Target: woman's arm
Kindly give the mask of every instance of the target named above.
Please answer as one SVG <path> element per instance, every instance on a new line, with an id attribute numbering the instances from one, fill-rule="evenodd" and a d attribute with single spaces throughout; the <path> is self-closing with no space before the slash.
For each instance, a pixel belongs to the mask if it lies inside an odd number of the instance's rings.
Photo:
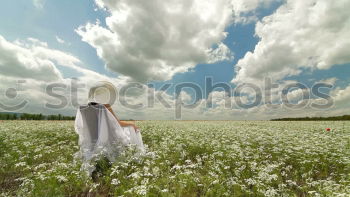
<path id="1" fill-rule="evenodd" d="M 135 125 L 131 123 L 127 123 L 119 120 L 117 117 L 109 104 L 105 104 L 104 106 L 110 111 L 117 121 L 122 127 L 132 126 L 135 130 L 136 131 L 138 129 Z"/>

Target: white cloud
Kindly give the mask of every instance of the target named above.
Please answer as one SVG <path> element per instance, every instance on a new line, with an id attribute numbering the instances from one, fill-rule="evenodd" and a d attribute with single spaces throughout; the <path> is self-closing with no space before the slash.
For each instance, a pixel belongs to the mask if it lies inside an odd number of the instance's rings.
<path id="1" fill-rule="evenodd" d="M 333 78 L 329 78 L 322 80 L 321 80 L 316 83 L 322 83 L 329 84 L 334 86 L 338 80 L 336 77 L 331 77 Z"/>
<path id="2" fill-rule="evenodd" d="M 8 41 L 0 35 L 0 97 L 1 103 L 9 106 L 13 106 L 26 99 L 29 103 L 25 109 L 21 109 L 21 112 L 40 113 L 50 114 L 52 113 L 73 114 L 76 109 L 70 104 L 64 108 L 57 111 L 45 108 L 45 103 L 49 102 L 52 103 L 58 100 L 45 93 L 45 88 L 52 83 L 57 83 L 64 84 L 68 87 L 62 92 L 70 99 L 70 90 L 71 80 L 63 78 L 62 74 L 57 67 L 58 65 L 68 67 L 82 74 L 77 79 L 79 84 L 84 84 L 86 88 L 79 90 L 79 103 L 84 105 L 87 101 L 87 96 L 89 88 L 97 81 L 110 81 L 118 87 L 126 83 L 128 78 L 123 77 L 111 78 L 82 67 L 82 62 L 76 57 L 63 51 L 50 48 L 46 43 L 34 38 L 29 38 L 25 40 L 17 40 L 13 42 Z M 19 98 L 13 99 L 11 96 L 16 96 L 12 88 L 17 89 L 20 85 L 22 90 L 18 92 Z M 17 86 L 19 80 L 23 81 Z M 10 94 L 7 93 L 10 87 Z M 5 109 L 0 109 L 1 112 Z"/>
<path id="3" fill-rule="evenodd" d="M 339 108 L 343 108 L 345 106 L 349 108 L 350 106 L 350 101 L 349 103 L 350 97 L 350 86 L 347 87 L 343 89 L 337 88 L 333 91 L 331 93 L 335 101 L 336 107 Z"/>
<path id="4" fill-rule="evenodd" d="M 158 0 L 151 0 L 146 3 L 140 0 L 97 0 L 97 5 L 109 11 L 111 15 L 106 18 L 107 27 L 104 27 L 98 23 L 94 24 L 89 23 L 79 28 L 77 32 L 82 38 L 82 40 L 88 43 L 96 49 L 99 57 L 104 60 L 108 69 L 142 82 L 153 80 L 167 80 L 177 73 L 184 72 L 193 67 L 199 63 L 212 63 L 217 61 L 228 60 L 232 58 L 232 55 L 227 47 L 221 42 L 227 35 L 225 28 L 232 23 L 232 5 L 230 0 L 205 1 L 201 0 L 172 0 L 168 1 Z"/>
<path id="5" fill-rule="evenodd" d="M 67 42 L 58 36 L 55 36 L 57 42 L 61 44 L 71 45 L 71 43 Z"/>
<path id="6" fill-rule="evenodd" d="M 57 36 L 55 37 L 58 43 L 64 44 L 65 42 L 65 41 Z"/>
<path id="7" fill-rule="evenodd" d="M 33 3 L 36 8 L 41 9 L 44 7 L 45 1 L 46 0 L 33 0 Z"/>
<path id="8" fill-rule="evenodd" d="M 313 69 L 327 69 L 338 64 L 342 64 L 350 62 L 350 53 L 348 49 L 350 48 L 350 13 L 348 9 L 350 6 L 350 1 L 346 0 L 331 1 L 325 0 L 312 0 L 308 1 L 300 0 L 288 0 L 285 4 L 278 9 L 274 14 L 266 17 L 256 25 L 256 34 L 260 39 L 253 52 L 248 52 L 245 57 L 238 61 L 236 68 L 237 75 L 232 82 L 259 82 L 265 77 L 271 77 L 276 80 L 291 75 L 296 75 L 300 73 L 302 68 Z"/>
<path id="9" fill-rule="evenodd" d="M 272 3 L 281 2 L 285 0 L 232 0 L 233 9 L 235 17 L 235 23 L 241 23 L 245 24 L 248 23 L 255 22 L 259 19 L 256 15 L 256 10 L 259 8 L 265 8 L 269 7 Z"/>
<path id="10" fill-rule="evenodd" d="M 54 64 L 49 58 L 45 57 L 41 57 L 39 55 L 34 52 L 38 50 L 45 47 L 45 43 L 40 43 L 36 40 L 30 39 L 32 43 L 30 48 L 20 44 L 19 44 L 18 40 L 16 43 L 12 43 L 6 40 L 0 34 L 0 74 L 14 77 L 27 78 L 33 78 L 38 80 L 47 81 L 53 81 L 58 80 L 62 78 L 61 73 L 57 69 Z"/>

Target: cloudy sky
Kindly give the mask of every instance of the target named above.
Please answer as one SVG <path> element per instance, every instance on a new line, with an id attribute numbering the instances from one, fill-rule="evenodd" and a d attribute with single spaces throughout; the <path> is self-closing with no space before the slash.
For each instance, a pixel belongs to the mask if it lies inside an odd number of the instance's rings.
<path id="1" fill-rule="evenodd" d="M 0 111 L 11 111 L 35 113 L 74 115 L 77 106 L 86 103 L 89 88 L 99 81 L 109 81 L 119 90 L 129 83 L 138 83 L 144 89 L 136 88 L 129 90 L 125 100 L 130 104 L 142 104 L 141 107 L 131 109 L 117 100 L 113 107 L 119 116 L 124 119 L 223 119 L 227 120 L 256 119 L 267 119 L 283 117 L 343 115 L 350 111 L 350 13 L 350 0 L 205 0 L 102 0 L 59 0 L 3 0 L 0 10 Z M 329 95 L 333 105 L 322 110 L 314 104 L 323 105 L 329 101 L 311 94 L 313 85 L 319 83 L 326 83 L 333 86 L 320 91 Z M 175 89 L 185 83 L 195 84 L 203 90 L 201 95 L 196 94 L 192 88 Z M 288 93 L 283 93 L 283 88 L 298 82 L 304 84 L 302 89 L 293 88 Z M 51 84 L 56 87 L 54 93 L 65 97 L 55 98 L 46 91 Z M 261 96 L 262 100 L 259 104 L 247 107 L 237 104 L 237 99 L 248 106 Z M 218 88 L 209 89 L 205 79 L 209 77 L 213 84 L 221 83 Z M 292 104 L 300 104 L 293 108 L 282 102 L 285 95 Z M 262 91 L 257 93 L 243 84 L 253 84 Z M 60 104 L 63 100 L 63 107 L 54 109 L 46 104 Z M 78 91 L 72 90 L 72 83 L 80 84 Z M 154 101 L 149 101 L 150 92 L 155 95 Z M 230 87 L 232 91 L 226 92 L 221 87 Z M 241 87 L 241 94 L 236 94 L 237 87 Z M 308 98 L 301 97 L 305 91 Z"/>

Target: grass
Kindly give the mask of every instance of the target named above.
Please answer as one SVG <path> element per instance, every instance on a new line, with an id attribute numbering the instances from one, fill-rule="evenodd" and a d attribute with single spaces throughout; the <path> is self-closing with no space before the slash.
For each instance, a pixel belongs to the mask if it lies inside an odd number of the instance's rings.
<path id="1" fill-rule="evenodd" d="M 73 156 L 78 150 L 78 137 L 75 133 L 72 121 L 61 122 L 55 121 L 0 121 L 0 196 L 190 196 L 337 196 L 350 196 L 350 122 L 294 122 L 242 121 L 142 121 L 136 123 L 142 129 L 143 139 L 147 147 L 147 153 L 139 159 L 126 152 L 115 162 L 110 164 L 103 160 L 99 160 L 99 174 L 93 179 L 80 170 L 81 162 Z M 324 128 L 332 128 L 332 132 L 327 132 Z"/>

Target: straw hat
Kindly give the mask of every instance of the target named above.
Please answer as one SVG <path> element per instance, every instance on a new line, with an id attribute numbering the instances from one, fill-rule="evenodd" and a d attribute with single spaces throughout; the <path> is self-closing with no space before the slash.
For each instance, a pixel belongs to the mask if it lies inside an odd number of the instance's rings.
<path id="1" fill-rule="evenodd" d="M 113 105 L 116 100 L 117 92 L 115 86 L 111 83 L 107 81 L 100 81 L 90 88 L 88 97 L 88 101 L 90 102 L 94 102 L 102 104 L 108 104 Z"/>

